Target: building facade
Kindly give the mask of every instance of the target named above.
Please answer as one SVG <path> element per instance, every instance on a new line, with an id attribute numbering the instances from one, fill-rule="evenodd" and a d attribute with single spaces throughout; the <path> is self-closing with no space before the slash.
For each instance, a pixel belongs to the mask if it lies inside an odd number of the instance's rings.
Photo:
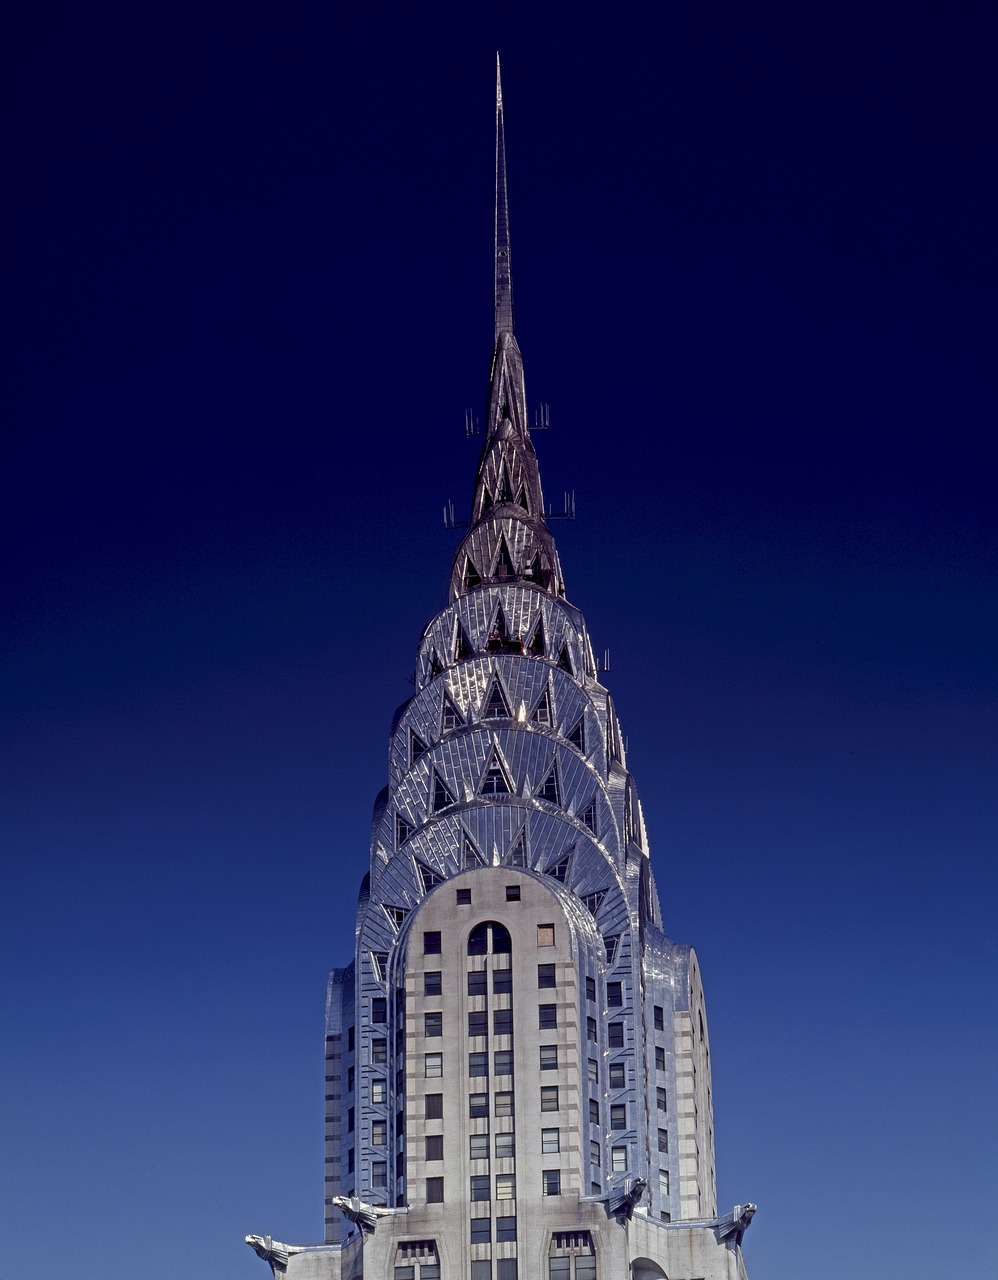
<path id="1" fill-rule="evenodd" d="M 415 695 L 395 713 L 387 785 L 375 804 L 369 872 L 361 885 L 353 963 L 330 974 L 326 1015 L 325 1239 L 322 1245 L 288 1246 L 263 1236 L 246 1238 L 276 1272 L 301 1280 L 745 1280 L 740 1243 L 754 1206 L 717 1216 L 708 1024 L 696 955 L 664 934 L 641 809 L 612 699 L 599 679 L 584 619 L 568 601 L 528 429 L 523 369 L 513 326 L 502 99 L 497 77 L 495 335 L 486 421 L 469 525 L 453 558 L 448 605 L 426 628 L 419 643 Z"/>

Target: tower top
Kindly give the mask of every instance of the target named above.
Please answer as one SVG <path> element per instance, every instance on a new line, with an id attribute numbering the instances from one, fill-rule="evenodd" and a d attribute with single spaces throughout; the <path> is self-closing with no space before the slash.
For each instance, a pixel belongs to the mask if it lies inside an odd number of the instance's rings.
<path id="1" fill-rule="evenodd" d="M 496 60 L 496 189 L 495 212 L 495 340 L 498 345 L 501 332 L 513 333 L 513 319 L 506 167 L 502 92 L 499 56 L 497 51 Z"/>

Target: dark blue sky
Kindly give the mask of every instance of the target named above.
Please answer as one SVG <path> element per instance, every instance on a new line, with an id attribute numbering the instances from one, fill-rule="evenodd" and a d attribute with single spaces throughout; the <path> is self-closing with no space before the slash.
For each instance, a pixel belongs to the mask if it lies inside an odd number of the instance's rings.
<path id="1" fill-rule="evenodd" d="M 742 6 L 477 11 L 206 6 L 35 9 L 11 39 L 4 536 L 4 1053 L 0 1083 L 5 1229 L 47 1280 L 167 1280 L 189 1265 L 224 1280 L 263 1276 L 243 1234 L 312 1241 L 322 1234 L 322 1018 L 325 971 L 351 955 L 353 914 L 394 706 L 406 697 L 419 630 L 442 603 L 455 536 L 440 527 L 445 500 L 467 509 L 477 448 L 463 436 L 464 408 L 483 405 L 491 344 L 493 56 L 503 51 L 516 316 L 531 403 L 550 402 L 552 430 L 536 439 L 548 498 L 575 489 L 580 519 L 556 529 L 571 599 L 585 611 L 629 740 L 668 931 L 699 949 L 711 1013 L 720 1201 L 761 1205 L 745 1246 L 753 1280 L 927 1280 L 988 1270 L 995 1223 L 996 789 L 994 20 L 987 6 Z"/>

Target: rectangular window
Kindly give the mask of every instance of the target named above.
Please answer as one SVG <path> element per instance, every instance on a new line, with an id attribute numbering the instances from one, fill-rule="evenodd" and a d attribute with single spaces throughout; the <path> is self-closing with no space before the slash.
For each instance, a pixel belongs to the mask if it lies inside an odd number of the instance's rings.
<path id="1" fill-rule="evenodd" d="M 557 1086 L 541 1086 L 541 1103 L 540 1110 L 543 1112 L 555 1112 L 559 1110 L 559 1092 Z"/>
<path id="2" fill-rule="evenodd" d="M 537 926 L 537 943 L 538 947 L 555 946 L 555 927 L 553 923 L 549 924 L 541 924 Z"/>
<path id="3" fill-rule="evenodd" d="M 655 1005 L 654 1008 L 654 1030 L 664 1030 L 664 1011 L 663 1007 Z"/>
<path id="4" fill-rule="evenodd" d="M 512 1009 L 498 1009 L 493 1011 L 493 1031 L 495 1035 L 511 1035 L 513 1031 L 513 1018 Z"/>
<path id="5" fill-rule="evenodd" d="M 349 1174 L 355 1171 L 355 1149 L 351 1147 L 348 1149 L 347 1156 L 347 1170 Z"/>
<path id="6" fill-rule="evenodd" d="M 598 1084 L 599 1080 L 598 1061 L 589 1057 L 588 1062 L 588 1079 L 590 1083 Z"/>
<path id="7" fill-rule="evenodd" d="M 426 1053 L 424 1056 L 424 1078 L 441 1078 L 443 1074 L 442 1065 L 442 1053 Z"/>
<path id="8" fill-rule="evenodd" d="M 488 1117 L 488 1093 L 471 1093 L 469 1096 L 469 1116 L 473 1118 Z"/>
<path id="9" fill-rule="evenodd" d="M 487 995 L 487 974 L 485 970 L 471 970 L 467 976 L 467 987 L 469 996 L 482 996 Z"/>
<path id="10" fill-rule="evenodd" d="M 488 1015 L 486 1011 L 474 1011 L 468 1013 L 468 1034 L 472 1037 L 483 1036 L 487 1035 L 488 1027 Z"/>
<path id="11" fill-rule="evenodd" d="M 347 1125 L 348 1131 L 353 1131 L 355 1127 L 355 1109 L 351 1107 L 348 1110 L 348 1123 Z"/>
<path id="12" fill-rule="evenodd" d="M 498 969 L 493 971 L 493 994 L 509 994 L 512 990 L 512 969 Z"/>
<path id="13" fill-rule="evenodd" d="M 596 1260 L 594 1256 L 590 1255 L 581 1255 L 576 1258 L 576 1265 L 575 1280 L 596 1280 Z"/>
<path id="14" fill-rule="evenodd" d="M 587 1000 L 595 1002 L 596 998 L 596 986 L 595 979 L 587 976 L 585 982 L 586 996 Z"/>
<path id="15" fill-rule="evenodd" d="M 387 1187 L 388 1176 L 387 1171 L 387 1162 L 383 1161 L 374 1161 L 372 1164 L 372 1187 L 375 1189 L 382 1189 Z"/>
<path id="16" fill-rule="evenodd" d="M 561 1193 L 561 1173 L 559 1169 L 542 1171 L 543 1194 L 546 1196 L 559 1196 Z"/>
<path id="17" fill-rule="evenodd" d="M 560 1153 L 559 1129 L 546 1128 L 541 1130 L 541 1150 L 542 1154 Z"/>
<path id="18" fill-rule="evenodd" d="M 515 1199 L 515 1176 L 511 1174 L 501 1174 L 496 1176 L 495 1196 L 496 1200 L 505 1201 Z"/>
<path id="19" fill-rule="evenodd" d="M 665 1071 L 666 1069 L 665 1048 L 661 1046 L 656 1046 L 655 1051 L 655 1058 L 656 1070 L 661 1071 Z"/>
<path id="20" fill-rule="evenodd" d="M 383 1120 L 374 1120 L 371 1126 L 371 1139 L 372 1145 L 379 1146 L 387 1145 L 387 1121 Z"/>
<path id="21" fill-rule="evenodd" d="M 600 1117 L 599 1102 L 594 1099 L 589 1099 L 589 1119 L 590 1123 L 598 1126 L 600 1123 Z"/>
<path id="22" fill-rule="evenodd" d="M 622 1022 L 612 1022 L 607 1025 L 608 1036 L 607 1043 L 610 1048 L 620 1048 L 624 1047 L 624 1026 Z"/>
<path id="23" fill-rule="evenodd" d="M 470 1179 L 470 1198 L 472 1202 L 488 1201 L 490 1198 L 490 1177 L 487 1173 L 483 1175 L 472 1175 Z"/>
<path id="24" fill-rule="evenodd" d="M 587 1017 L 587 1040 L 592 1043 L 597 1043 L 597 1024 L 596 1019 L 592 1017 Z"/>
<path id="25" fill-rule="evenodd" d="M 424 1014 L 424 1035 L 427 1037 L 442 1037 L 442 1012 L 430 1012 Z"/>
<path id="26" fill-rule="evenodd" d="M 387 999 L 383 997 L 376 997 L 372 999 L 371 1006 L 372 1011 L 371 1016 L 372 1023 L 379 1024 L 387 1023 Z"/>
<path id="27" fill-rule="evenodd" d="M 518 1263 L 516 1258 L 499 1258 L 497 1262 L 496 1280 L 518 1280 Z"/>
<path id="28" fill-rule="evenodd" d="M 424 954 L 442 954 L 441 931 L 424 931 L 423 937 L 424 943 L 423 950 Z"/>
<path id="29" fill-rule="evenodd" d="M 425 1137 L 425 1159 L 428 1161 L 442 1161 L 444 1157 L 443 1148 L 443 1137 L 440 1135 L 433 1135 Z"/>
<path id="30" fill-rule="evenodd" d="M 371 1087 L 371 1103 L 378 1105 L 382 1105 L 386 1104 L 388 1099 L 387 1080 L 384 1078 L 377 1078 L 372 1080 Z"/>
<path id="31" fill-rule="evenodd" d="M 355 1068 L 351 1066 L 347 1071 L 347 1091 L 353 1093 L 355 1086 Z"/>
<path id="32" fill-rule="evenodd" d="M 570 1280 L 571 1274 L 571 1259 L 567 1256 L 558 1256 L 549 1258 L 549 1280 Z"/>
<path id="33" fill-rule="evenodd" d="M 601 1144 L 595 1140 L 590 1140 L 590 1163 L 598 1168 L 601 1164 Z"/>
<path id="34" fill-rule="evenodd" d="M 627 1126 L 626 1104 L 613 1104 L 610 1108 L 610 1128 L 615 1131 L 626 1130 Z"/>
<path id="35" fill-rule="evenodd" d="M 520 885 L 508 885 L 505 887 L 506 901 L 510 902 L 521 900 L 521 889 Z"/>
<path id="36" fill-rule="evenodd" d="M 488 1056 L 487 1052 L 474 1052 L 469 1054 L 469 1077 L 488 1077 L 489 1072 L 488 1065 Z"/>
<path id="37" fill-rule="evenodd" d="M 489 1157 L 489 1136 L 486 1132 L 485 1134 L 471 1134 L 469 1140 L 469 1159 L 483 1159 L 487 1160 Z"/>
<path id="38" fill-rule="evenodd" d="M 497 1158 L 511 1158 L 515 1156 L 515 1134 L 503 1132 L 495 1134 L 495 1154 Z"/>
<path id="39" fill-rule="evenodd" d="M 424 973 L 424 995 L 430 996 L 442 995 L 442 978 L 441 971 L 428 971 Z"/>
<path id="40" fill-rule="evenodd" d="M 613 1146 L 611 1153 L 611 1170 L 615 1173 L 626 1172 L 628 1165 L 628 1150 L 627 1146 Z"/>
<path id="41" fill-rule="evenodd" d="M 621 982 L 609 982 L 606 987 L 607 995 L 607 1005 L 609 1008 L 622 1007 L 623 1003 L 623 991 Z"/>
<path id="42" fill-rule="evenodd" d="M 623 1062 L 609 1064 L 609 1087 L 612 1089 L 621 1089 L 626 1087 L 626 1068 Z"/>
<path id="43" fill-rule="evenodd" d="M 663 1113 L 667 1112 L 667 1094 L 666 1089 L 657 1087 L 656 1094 L 657 1110 Z"/>
<path id="44" fill-rule="evenodd" d="M 494 1067 L 496 1076 L 507 1076 L 513 1074 L 513 1054 L 512 1050 L 501 1050 L 494 1053 Z"/>
<path id="45" fill-rule="evenodd" d="M 494 1094 L 494 1113 L 497 1118 L 509 1117 L 513 1115 L 513 1093 L 510 1091 L 501 1091 Z"/>
<path id="46" fill-rule="evenodd" d="M 491 1220 L 489 1216 L 483 1217 L 473 1217 L 471 1220 L 471 1244 L 490 1244 L 492 1239 L 491 1230 Z"/>
<path id="47" fill-rule="evenodd" d="M 540 1070 L 556 1070 L 558 1067 L 558 1047 L 555 1045 L 542 1045 L 540 1048 Z"/>
<path id="48" fill-rule="evenodd" d="M 538 989 L 556 988 L 556 966 L 553 964 L 540 964 L 537 966 L 538 972 Z"/>
<path id="49" fill-rule="evenodd" d="M 471 1280 L 492 1280 L 491 1260 L 487 1259 L 472 1260 Z"/>
<path id="50" fill-rule="evenodd" d="M 662 1197 L 668 1198 L 670 1194 L 670 1180 L 669 1171 L 663 1169 L 659 1171 L 659 1192 Z"/>
<path id="51" fill-rule="evenodd" d="M 347 1052 L 353 1052 L 355 1047 L 355 1027 L 349 1026 L 347 1034 Z"/>
<path id="52" fill-rule="evenodd" d="M 471 892 L 470 888 L 458 889 L 456 891 L 456 905 L 471 905 Z"/>
<path id="53" fill-rule="evenodd" d="M 668 1153 L 669 1149 L 668 1138 L 668 1131 L 660 1127 L 657 1132 L 658 1140 L 658 1151 L 662 1153 Z"/>
<path id="54" fill-rule="evenodd" d="M 426 1203 L 444 1203 L 444 1181 L 443 1177 L 433 1177 L 425 1179 L 425 1195 Z"/>
<path id="55" fill-rule="evenodd" d="M 497 1242 L 513 1242 L 517 1240 L 516 1221 L 515 1216 L 496 1216 L 496 1238 Z"/>
<path id="56" fill-rule="evenodd" d="M 538 1006 L 538 1025 L 539 1029 L 556 1029 L 558 1024 L 557 1017 L 557 1005 L 553 1004 L 543 1004 Z"/>
<path id="57" fill-rule="evenodd" d="M 372 1063 L 376 1065 L 387 1064 L 387 1043 L 386 1039 L 374 1039 L 372 1042 Z"/>
<path id="58" fill-rule="evenodd" d="M 425 1094 L 425 1119 L 443 1119 L 443 1095 L 440 1093 Z"/>
<path id="59" fill-rule="evenodd" d="M 415 1276 L 415 1270 L 414 1266 L 406 1265 L 397 1265 L 394 1269 L 394 1280 L 414 1280 Z"/>

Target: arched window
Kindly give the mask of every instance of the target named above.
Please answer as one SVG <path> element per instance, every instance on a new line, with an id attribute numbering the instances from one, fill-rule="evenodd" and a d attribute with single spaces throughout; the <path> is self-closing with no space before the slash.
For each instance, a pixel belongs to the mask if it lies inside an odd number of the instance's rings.
<path id="1" fill-rule="evenodd" d="M 486 921 L 476 926 L 469 935 L 468 944 L 468 955 L 503 954 L 511 953 L 511 939 L 508 930 L 500 923 L 493 921 Z"/>

